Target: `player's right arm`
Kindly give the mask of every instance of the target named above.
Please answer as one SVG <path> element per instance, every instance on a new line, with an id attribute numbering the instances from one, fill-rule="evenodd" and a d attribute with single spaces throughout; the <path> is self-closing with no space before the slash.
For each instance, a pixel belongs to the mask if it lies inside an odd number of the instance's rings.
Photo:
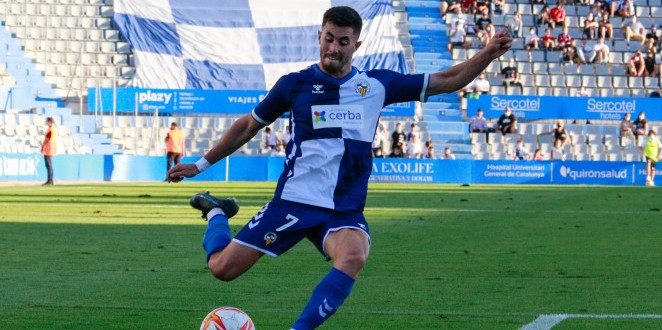
<path id="1" fill-rule="evenodd" d="M 215 146 L 204 155 L 204 159 L 208 162 L 207 166 L 211 166 L 218 161 L 230 155 L 253 138 L 264 125 L 255 120 L 250 113 L 241 117 L 236 121 L 232 125 Z M 185 177 L 190 178 L 200 173 L 200 170 L 194 162 L 189 164 L 179 164 L 172 168 L 168 173 L 168 182 L 179 182 Z"/>

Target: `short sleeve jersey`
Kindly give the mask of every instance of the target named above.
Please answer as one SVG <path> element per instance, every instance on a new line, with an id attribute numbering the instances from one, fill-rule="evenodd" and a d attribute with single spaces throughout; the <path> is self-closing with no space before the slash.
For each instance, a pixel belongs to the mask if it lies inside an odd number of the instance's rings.
<path id="1" fill-rule="evenodd" d="M 280 78 L 265 98 L 252 112 L 252 118 L 266 126 L 289 110 L 291 139 L 286 148 L 286 158 L 283 171 L 279 178 L 274 198 L 341 211 L 362 211 L 365 204 L 368 181 L 372 168 L 372 152 L 371 148 L 382 107 L 390 104 L 417 100 L 424 101 L 429 79 L 428 74 L 402 74 L 388 70 L 360 71 L 353 67 L 351 72 L 342 79 L 337 79 L 326 74 L 315 64 L 299 72 L 291 73 Z"/>

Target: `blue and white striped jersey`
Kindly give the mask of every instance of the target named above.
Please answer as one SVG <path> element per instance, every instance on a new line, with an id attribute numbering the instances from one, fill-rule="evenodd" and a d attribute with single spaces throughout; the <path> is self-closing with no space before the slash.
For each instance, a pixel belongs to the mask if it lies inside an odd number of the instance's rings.
<path id="1" fill-rule="evenodd" d="M 291 139 L 286 149 L 285 168 L 279 179 L 274 198 L 307 204 L 340 211 L 362 211 L 365 204 L 368 181 L 372 168 L 371 144 L 373 140 L 381 110 L 384 106 L 394 103 L 419 100 L 424 102 L 429 76 L 424 74 L 407 75 L 387 70 L 374 70 L 362 72 L 352 67 L 352 72 L 342 79 L 337 79 L 326 74 L 315 64 L 304 70 L 286 75 L 280 78 L 262 102 L 253 110 L 252 115 L 255 120 L 267 126 L 285 112 L 290 111 L 290 129 Z"/>

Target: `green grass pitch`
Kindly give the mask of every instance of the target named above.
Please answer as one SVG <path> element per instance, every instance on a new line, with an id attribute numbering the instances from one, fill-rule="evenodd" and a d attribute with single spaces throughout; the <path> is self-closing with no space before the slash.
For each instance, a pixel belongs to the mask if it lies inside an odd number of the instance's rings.
<path id="1" fill-rule="evenodd" d="M 335 316 L 322 327 L 326 329 L 517 329 L 535 320 L 540 314 L 662 314 L 662 195 L 657 188 L 631 187 L 533 186 L 484 186 L 373 184 L 370 188 L 366 213 L 373 239 L 371 255 L 351 295 Z M 331 267 L 306 240 L 279 258 L 264 257 L 253 269 L 237 280 L 226 284 L 213 278 L 206 267 L 201 242 L 206 224 L 188 204 L 188 197 L 204 189 L 220 195 L 236 196 L 242 208 L 231 223 L 235 232 L 271 198 L 275 183 L 187 183 L 175 184 L 103 184 L 48 186 L 0 186 L 0 329 L 197 329 L 204 316 L 215 307 L 227 305 L 242 308 L 253 318 L 258 329 L 288 329 L 308 299 L 310 292 Z M 662 319 L 593 319 L 573 318 L 559 323 L 554 329 L 661 329 Z"/>

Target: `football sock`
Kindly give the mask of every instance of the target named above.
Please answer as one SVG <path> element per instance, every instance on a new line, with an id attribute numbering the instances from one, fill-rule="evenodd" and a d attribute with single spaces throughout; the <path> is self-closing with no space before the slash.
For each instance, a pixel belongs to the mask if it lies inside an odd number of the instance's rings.
<path id="1" fill-rule="evenodd" d="M 214 208 L 207 214 L 208 220 L 208 226 L 203 239 L 203 246 L 207 254 L 207 261 L 209 261 L 210 256 L 215 252 L 222 250 L 231 242 L 231 231 L 228 223 L 228 219 L 220 208 Z"/>
<path id="2" fill-rule="evenodd" d="M 300 315 L 292 327 L 292 329 L 301 330 L 306 330 L 313 329 L 319 326 L 329 318 L 342 304 L 349 295 L 355 281 L 352 277 L 333 267 L 329 273 L 325 276 L 315 289 L 309 301 Z"/>

